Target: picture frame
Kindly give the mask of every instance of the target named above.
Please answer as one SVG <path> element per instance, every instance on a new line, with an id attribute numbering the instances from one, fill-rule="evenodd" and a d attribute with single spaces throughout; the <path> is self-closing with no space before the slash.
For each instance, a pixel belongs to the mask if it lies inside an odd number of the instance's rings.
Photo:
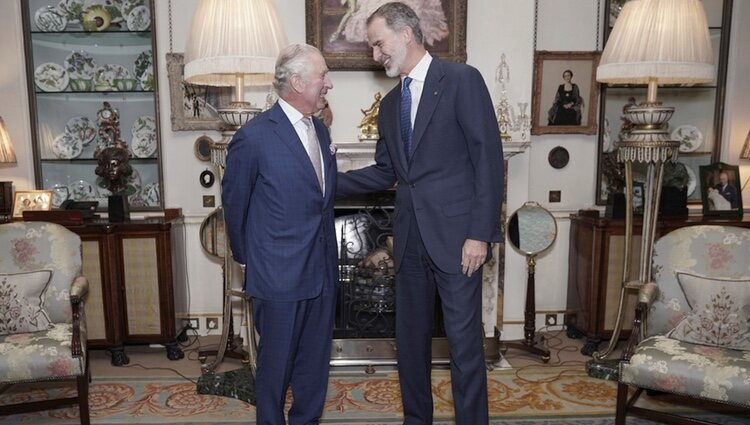
<path id="1" fill-rule="evenodd" d="M 645 184 L 644 182 L 634 181 L 633 184 L 633 198 L 632 203 L 633 213 L 636 215 L 643 215 L 644 211 Z"/>
<path id="2" fill-rule="evenodd" d="M 14 195 L 12 211 L 12 218 L 21 218 L 24 211 L 51 211 L 52 207 L 53 191 L 49 190 L 24 190 L 26 191 L 17 190 Z"/>
<path id="3" fill-rule="evenodd" d="M 703 211 L 703 215 L 712 216 L 743 216 L 743 210 L 741 182 L 739 171 L 739 166 L 727 164 L 722 162 L 719 162 L 708 165 L 699 166 L 701 195 Z"/>
<path id="4" fill-rule="evenodd" d="M 232 98 L 232 87 L 216 87 L 192 85 L 184 81 L 184 53 L 166 53 L 167 68 L 170 90 L 171 127 L 172 131 L 222 130 L 225 125 L 218 115 L 215 109 L 228 105 Z"/>
<path id="5" fill-rule="evenodd" d="M 597 134 L 597 115 L 599 92 L 599 85 L 596 81 L 596 72 L 601 52 L 593 51 L 536 51 L 534 57 L 534 71 L 531 118 L 531 135 L 556 134 Z M 572 106 L 568 106 L 569 102 L 564 104 L 562 99 L 555 103 L 559 91 L 563 89 L 564 75 L 572 72 L 571 82 L 575 88 L 567 93 L 578 91 L 578 95 Z"/>
<path id="6" fill-rule="evenodd" d="M 330 70 L 381 70 L 382 66 L 372 59 L 372 51 L 366 40 L 366 18 L 388 0 L 305 0 L 306 30 L 306 42 L 318 48 L 321 52 Z M 439 13 L 430 13 L 433 19 L 424 19 L 421 23 L 425 44 L 430 53 L 444 60 L 454 62 L 466 62 L 466 30 L 467 0 L 431 0 L 423 2 L 406 1 L 406 4 L 430 5 L 434 7 L 439 3 L 442 8 L 444 19 L 440 19 Z M 419 16 L 421 10 L 414 9 Z"/>

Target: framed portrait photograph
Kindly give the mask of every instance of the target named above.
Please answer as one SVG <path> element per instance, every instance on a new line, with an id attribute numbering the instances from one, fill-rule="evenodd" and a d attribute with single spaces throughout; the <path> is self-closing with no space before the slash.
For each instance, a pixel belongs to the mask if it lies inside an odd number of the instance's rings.
<path id="1" fill-rule="evenodd" d="M 25 191 L 15 191 L 12 212 L 12 216 L 15 218 L 21 218 L 24 211 L 50 211 L 52 208 L 52 203 L 53 191 L 49 190 L 29 190 Z"/>
<path id="2" fill-rule="evenodd" d="M 371 48 L 367 45 L 367 29 L 366 20 L 375 10 L 390 0 L 305 0 L 306 14 L 306 42 L 320 49 L 330 70 L 381 70 L 382 66 L 373 60 Z M 420 26 L 423 33 L 425 46 L 430 53 L 446 61 L 459 62 L 466 62 L 466 26 L 467 0 L 402 0 L 411 7 L 420 18 Z"/>
<path id="3" fill-rule="evenodd" d="M 532 102 L 531 135 L 554 134 L 597 134 L 596 112 L 598 107 L 599 86 L 596 80 L 596 70 L 601 52 L 536 51 L 534 61 L 534 72 Z"/>
<path id="4" fill-rule="evenodd" d="M 637 215 L 643 215 L 644 209 L 645 186 L 644 182 L 635 181 L 633 184 L 633 199 L 632 203 L 633 213 Z"/>
<path id="5" fill-rule="evenodd" d="M 743 213 L 740 183 L 739 167 L 735 165 L 731 165 L 720 162 L 699 167 L 700 173 L 700 182 L 703 212 L 704 215 L 734 216 L 741 216 Z"/>
<path id="6" fill-rule="evenodd" d="M 168 77 L 170 89 L 171 123 L 172 131 L 219 130 L 223 129 L 224 123 L 218 115 L 217 108 L 227 106 L 231 101 L 233 87 L 217 87 L 193 85 L 184 81 L 184 63 L 183 53 L 166 53 Z"/>

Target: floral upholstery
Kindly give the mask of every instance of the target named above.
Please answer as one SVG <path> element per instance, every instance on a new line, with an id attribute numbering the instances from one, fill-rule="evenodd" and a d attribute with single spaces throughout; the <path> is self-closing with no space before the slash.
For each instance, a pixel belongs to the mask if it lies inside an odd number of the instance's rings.
<path id="1" fill-rule="evenodd" d="M 750 250 L 750 229 L 727 226 L 699 225 L 680 228 L 660 238 L 655 245 L 653 258 L 654 284 L 645 285 L 644 289 L 652 293 L 639 295 L 639 301 L 651 302 L 648 308 L 643 340 L 629 347 L 630 358 L 620 363 L 620 387 L 618 391 L 627 393 L 627 385 L 727 403 L 750 408 L 750 351 L 738 350 L 683 341 L 670 337 L 671 332 L 692 310 L 678 281 L 677 274 L 687 273 L 702 277 L 736 281 L 747 280 L 750 276 L 750 262 L 747 257 Z M 618 411 L 616 423 L 622 423 L 627 407 L 624 396 L 618 393 Z M 706 284 L 707 292 L 713 286 Z"/>
<path id="2" fill-rule="evenodd" d="M 83 301 L 88 289 L 88 281 L 80 275 L 82 270 L 81 241 L 79 236 L 60 225 L 43 222 L 15 222 L 0 225 L 0 273 L 10 275 L 42 270 L 51 270 L 51 277 L 42 297 L 42 308 L 46 313 L 51 323 L 48 328 L 34 332 L 23 332 L 0 336 L 0 385 L 36 381 L 70 379 L 75 381 L 78 389 L 76 396 L 50 400 L 43 402 L 28 402 L 9 405 L 0 405 L 0 416 L 19 412 L 49 409 L 54 406 L 79 405 L 82 424 L 89 424 L 88 397 L 88 371 L 86 355 L 86 331 Z"/>
<path id="3" fill-rule="evenodd" d="M 639 343 L 627 366 L 622 368 L 619 382 L 638 385 L 637 387 L 655 389 L 671 393 L 695 396 L 715 400 L 720 400 L 750 407 L 750 352 L 688 343 L 663 336 L 652 336 Z"/>

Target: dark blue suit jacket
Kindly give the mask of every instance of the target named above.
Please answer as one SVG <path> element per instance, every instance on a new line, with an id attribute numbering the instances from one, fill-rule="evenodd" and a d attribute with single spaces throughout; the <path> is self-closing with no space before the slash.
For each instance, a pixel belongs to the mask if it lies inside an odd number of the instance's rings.
<path id="1" fill-rule="evenodd" d="M 235 134 L 229 146 L 225 173 L 222 182 L 222 198 L 226 228 L 234 259 L 238 262 L 246 265 L 245 288 L 250 295 L 261 299 L 279 301 L 296 301 L 313 298 L 320 294 L 324 283 L 332 284 L 336 280 L 337 260 L 333 208 L 337 174 L 336 161 L 330 147 L 331 141 L 327 130 L 320 120 L 313 118 L 323 157 L 326 183 L 325 198 L 322 194 L 311 162 L 292 124 L 278 104 L 250 121 Z"/>
<path id="2" fill-rule="evenodd" d="M 428 72 L 418 108 L 413 131 L 411 161 L 407 164 L 400 132 L 399 108 L 401 84 L 392 89 L 382 100 L 378 119 L 380 139 L 377 144 L 374 165 L 339 175 L 336 197 L 387 189 L 397 181 L 394 232 L 394 253 L 397 268 L 401 263 L 412 214 L 415 214 L 422 238 L 431 258 L 442 271 L 450 273 L 461 273 L 462 246 L 467 238 L 495 243 L 501 239 L 500 212 L 504 176 L 501 140 L 490 95 L 480 73 L 474 68 L 465 64 L 447 63 L 433 56 Z"/>

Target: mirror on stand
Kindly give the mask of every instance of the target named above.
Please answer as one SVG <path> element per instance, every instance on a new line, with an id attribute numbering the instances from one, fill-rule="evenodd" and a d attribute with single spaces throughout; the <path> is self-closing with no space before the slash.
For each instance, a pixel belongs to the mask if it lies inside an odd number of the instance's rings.
<path id="1" fill-rule="evenodd" d="M 525 255 L 527 264 L 527 283 L 526 300 L 524 314 L 524 339 L 517 341 L 504 341 L 506 348 L 517 348 L 531 353 L 540 355 L 543 362 L 547 363 L 550 358 L 550 351 L 537 343 L 535 331 L 535 317 L 536 313 L 535 300 L 535 274 L 536 256 L 550 248 L 556 239 L 557 231 L 556 221 L 550 212 L 535 202 L 527 202 L 509 217 L 506 228 L 507 239 L 515 250 Z"/>

